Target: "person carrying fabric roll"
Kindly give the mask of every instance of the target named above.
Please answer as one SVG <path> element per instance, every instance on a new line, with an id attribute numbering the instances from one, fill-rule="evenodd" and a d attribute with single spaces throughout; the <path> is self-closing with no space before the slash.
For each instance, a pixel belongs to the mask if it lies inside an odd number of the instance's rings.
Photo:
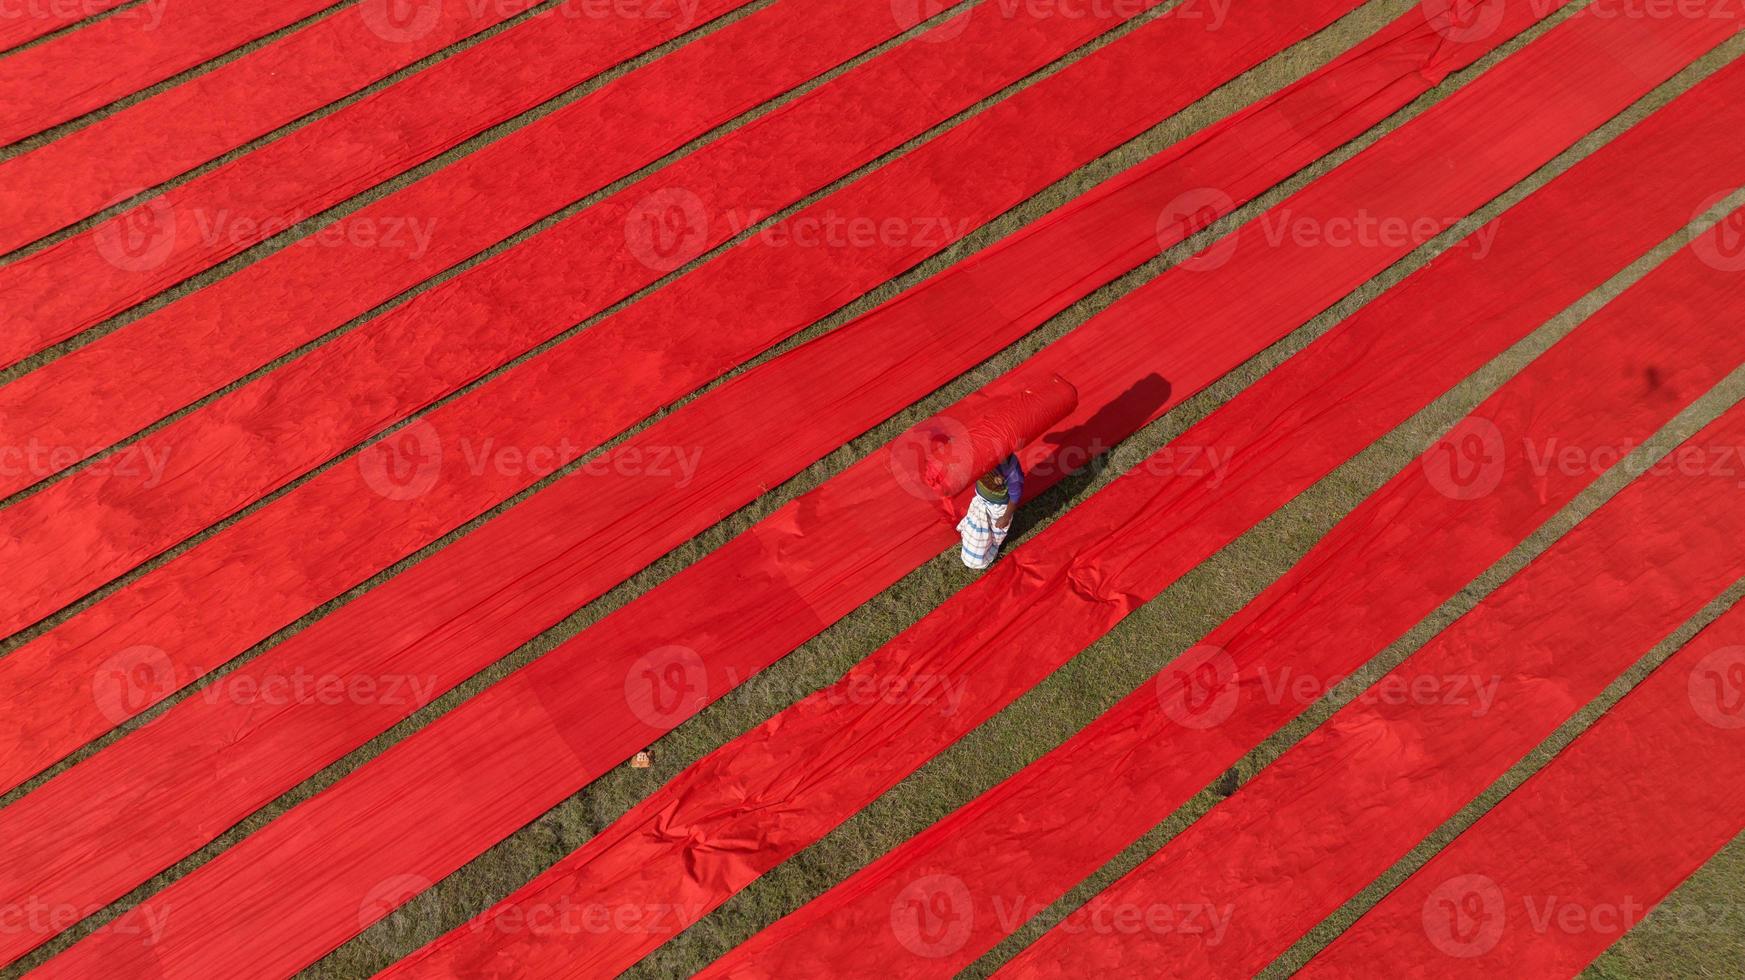
<path id="1" fill-rule="evenodd" d="M 1013 514 L 1022 496 L 1024 475 L 1016 455 L 1009 455 L 998 467 L 984 475 L 976 484 L 974 496 L 965 515 L 956 527 L 962 537 L 961 559 L 966 567 L 979 570 L 990 567 L 1008 534 Z"/>

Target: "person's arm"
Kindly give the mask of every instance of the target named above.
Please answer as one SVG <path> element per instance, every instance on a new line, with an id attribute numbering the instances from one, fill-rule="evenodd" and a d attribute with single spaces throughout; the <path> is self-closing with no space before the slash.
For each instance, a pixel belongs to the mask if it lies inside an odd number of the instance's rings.
<path id="1" fill-rule="evenodd" d="M 1001 465 L 1002 475 L 1006 483 L 1009 508 L 1015 508 L 1022 498 L 1024 485 L 1024 473 L 1016 455 L 1011 455 Z"/>
<path id="2" fill-rule="evenodd" d="M 1007 458 L 1001 465 L 1001 473 L 1006 485 L 1007 503 L 1004 512 L 995 522 L 996 527 L 1003 530 L 1009 528 L 1014 513 L 1022 495 L 1023 487 L 1023 471 L 1014 455 Z"/>

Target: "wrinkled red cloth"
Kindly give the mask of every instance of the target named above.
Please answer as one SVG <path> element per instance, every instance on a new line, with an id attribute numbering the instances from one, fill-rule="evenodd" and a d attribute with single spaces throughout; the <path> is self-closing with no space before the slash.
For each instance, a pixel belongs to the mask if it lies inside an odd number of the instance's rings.
<path id="1" fill-rule="evenodd" d="M 29 866 L 5 869 L 4 889 L 67 895 L 73 907 L 113 898 L 417 708 L 413 684 L 402 684 L 394 697 L 284 703 L 284 685 L 297 676 L 416 680 L 416 692 L 441 693 L 766 489 L 771 473 L 791 474 L 962 370 L 918 388 L 869 381 L 836 389 L 842 396 L 837 417 L 824 416 L 816 377 L 772 391 L 748 383 L 738 408 L 692 413 L 681 443 L 644 433 L 247 664 L 211 696 L 196 697 L 45 784 L 0 814 L 53 837 L 57 830 L 81 841 L 47 853 L 19 843 Z M 285 500 L 325 487 L 336 503 L 252 543 L 239 556 L 208 564 L 205 542 L 175 563 L 199 570 L 178 582 L 224 595 L 239 582 L 247 602 L 180 603 L 168 600 L 143 606 L 176 626 L 179 643 L 116 649 L 101 676 L 146 679 L 101 703 L 122 716 L 179 681 L 177 668 L 203 671 L 202 658 L 231 639 L 193 621 L 207 616 L 258 623 L 268 603 L 304 602 L 311 587 L 300 576 L 312 549 L 360 551 L 372 547 L 381 530 L 357 534 L 347 519 L 429 529 L 412 501 L 534 478 L 506 467 L 467 464 L 496 443 L 481 441 L 500 432 L 512 448 L 553 447 L 575 432 L 577 420 L 600 425 L 574 382 L 613 363 L 612 396 L 697 363 L 731 340 L 723 323 L 802 326 L 890 274 L 885 268 L 932 244 L 912 243 L 890 249 L 792 248 L 762 235 L 724 258 L 726 281 L 757 284 L 758 288 L 665 289 L 618 314 L 619 336 L 638 355 L 597 359 L 572 342 L 532 362 L 525 389 L 453 401 L 403 435 L 418 450 L 405 457 L 416 466 L 370 457 L 329 471 Z M 1162 17 L 1014 96 L 792 219 L 811 215 L 881 213 L 880 201 L 916 208 L 902 213 L 963 214 L 973 203 L 996 214 L 1350 8 L 1351 0 L 1245 8 L 1215 33 L 1201 23 Z M 826 347 L 825 363 L 901 379 L 929 361 L 923 352 L 939 341 L 923 333 L 920 347 Z M 1231 340 L 1205 343 L 1171 368 L 1191 378 L 1229 362 Z M 269 587 L 253 548 L 285 549 L 284 589 Z M 673 468 L 675 452 L 706 448 L 707 472 Z M 981 180 L 977 160 L 1001 159 L 1001 181 Z M 4 936 L 11 957 L 43 936 Z M 248 941 L 237 963 L 260 963 L 262 944 Z M 966 317 L 997 335 L 1008 327 L 999 317 Z M 78 818 L 42 822 L 44 815 L 70 805 Z M 1375 256 L 1348 256 L 1366 279 Z M 611 330 L 604 322 L 577 336 L 585 340 Z M 1163 65 L 1174 82 L 1153 92 Z M 516 396 L 523 391 L 548 393 L 549 400 Z M 78 681 L 88 702 L 92 674 Z M 1281 327 L 1269 321 L 1264 333 L 1275 340 Z M 270 697 L 253 685 L 274 680 Z"/>
<path id="2" fill-rule="evenodd" d="M 1296 975 L 1304 977 L 1432 977 L 1573 976 L 1647 916 L 1667 916 L 1673 923 L 1728 927 L 1717 909 L 1686 904 L 1655 906 L 1745 828 L 1745 609 L 1737 605 L 1675 654 L 1533 777 L 1516 789 L 1341 935 Z M 1691 514 L 1677 508 L 1666 516 L 1689 521 Z"/>
<path id="3" fill-rule="evenodd" d="M 1463 426 L 1356 511 L 1260 598 L 1066 744 L 738 948 L 717 965 L 725 975 L 851 975 L 874 964 L 895 975 L 947 974 L 973 961 L 1173 812 L 1312 700 L 1274 696 L 1308 682 L 1316 697 L 1433 610 L 1598 476 L 1596 471 L 1538 476 L 1525 456 L 1536 446 L 1597 445 L 1645 438 L 1745 359 L 1745 337 L 1718 327 L 1745 281 L 1691 260 L 1651 277 L 1510 382 Z M 1244 447 L 1234 458 L 1305 453 L 1331 467 L 1357 449 L 1346 430 L 1380 434 L 1627 263 L 1691 214 L 1717 172 L 1688 161 L 1722 139 L 1710 113 L 1738 101 L 1745 74 L 1742 65 L 1632 131 L 1493 223 L 1495 253 L 1459 248 L 1348 320 L 1327 339 L 1349 358 L 1335 384 L 1267 398 L 1267 378 L 1235 400 L 1260 420 L 1256 431 L 1222 429 L 1218 415 L 1178 440 L 1194 445 Z M 1250 837 L 1188 830 L 1156 860 L 1159 870 L 1202 869 L 1226 889 L 1192 877 L 1094 904 L 1025 957 L 1023 970 L 1065 976 L 1107 972 L 1155 976 L 1160 963 L 1179 964 L 1184 974 L 1253 975 L 1281 950 L 1243 955 L 1244 941 L 1268 926 L 1293 940 L 1327 910 L 1316 887 L 1265 904 L 1243 855 L 1288 866 L 1278 880 L 1294 884 L 1350 862 L 1317 860 L 1300 831 L 1287 824 Z M 1065 659 L 1174 579 L 1182 522 L 1225 508 L 1238 480 L 1163 488 L 1142 499 L 1138 484 L 1110 489 L 1127 522 L 1106 514 L 1095 544 L 1067 536 L 1050 559 L 1063 569 L 1056 592 L 1039 596 L 1027 587 L 973 604 L 972 618 L 1045 623 L 1050 657 Z M 1638 199 L 1656 227 L 1626 241 L 1605 230 L 1616 218 L 1611 190 L 1662 164 L 1685 173 Z M 1449 469 L 1442 453 L 1472 432 L 1489 433 L 1496 469 Z M 1298 411 L 1336 430 L 1341 439 L 1305 437 L 1271 421 Z M 1167 926 L 1192 918 L 1193 929 L 1110 935 L 1098 923 L 1160 920 Z M 1383 821 L 1394 818 L 1361 787 L 1334 796 Z M 1662 384 L 1646 398 L 1641 384 L 1648 364 Z M 1235 925 L 1223 914 L 1232 903 L 1243 912 Z"/>
<path id="4" fill-rule="evenodd" d="M 1400 337 L 1377 364 L 1399 364 L 1407 385 L 1436 369 L 1464 335 L 1533 297 L 1534 290 L 1462 306 L 1473 325 L 1430 333 L 1448 345 L 1429 348 L 1419 331 L 1384 330 L 1382 337 L 1358 335 L 1301 373 L 1281 369 L 1239 399 L 1266 397 L 1244 425 L 1276 426 L 1254 438 L 1267 449 L 1237 468 L 1233 481 L 1258 480 L 1253 496 L 1217 478 L 1162 482 L 1184 462 L 1162 457 L 1144 471 L 1153 478 L 1116 484 L 1114 503 L 1066 515 L 1029 547 L 854 669 L 839 682 L 706 758 L 501 906 L 447 936 L 392 972 L 398 975 L 474 975 L 513 967 L 543 975 L 600 975 L 634 962 L 693 918 L 816 839 L 1050 671 L 1078 648 L 1071 637 L 1093 637 L 1154 592 L 1158 566 L 1185 571 L 1412 411 L 1412 405 L 1389 420 L 1371 399 L 1373 378 L 1354 368 L 1391 332 Z M 1617 27 L 1591 19 L 1536 45 L 1281 207 L 1324 220 L 1348 198 L 1378 206 L 1376 190 L 1403 195 L 1375 213 L 1424 213 L 1426 187 L 1406 188 L 1391 178 L 1435 165 L 1409 158 L 1447 151 L 1439 142 L 1455 133 L 1479 138 L 1464 122 L 1479 118 L 1546 117 L 1510 130 L 1545 135 L 1563 125 L 1565 137 L 1606 117 L 1586 94 L 1615 84 L 1614 98 L 1677 69 L 1680 59 L 1666 50 L 1600 81 L 1613 58 L 1599 39 L 1619 40 Z M 1063 371 L 1085 393 L 1089 378 L 1134 356 L 1135 346 L 1110 347 L 1104 336 L 1169 336 L 1191 324 L 1203 337 L 1228 337 L 1239 323 L 1331 300 L 1303 285 L 1340 290 L 1353 270 L 1345 262 L 1388 261 L 1385 255 L 1303 247 L 1236 234 L 1237 248 L 1218 269 L 1178 269 L 1116 306 L 1105 317 L 1114 333 L 1088 339 L 1074 355 L 1075 371 Z M 661 923 L 640 923 L 635 931 L 529 931 L 510 924 L 531 909 L 657 907 L 682 911 Z M 1580 63 L 1586 88 L 1522 86 L 1519 74 L 1560 76 L 1550 65 Z M 690 683 L 666 693 L 680 702 L 707 697 L 705 674 L 675 666 Z M 577 703 L 565 735 L 574 745 L 593 722 L 582 707 L 598 705 L 598 697 Z M 1131 538 L 1109 531 L 1148 515 L 1168 529 Z M 1557 269 L 1542 248 L 1528 249 L 1523 260 L 1537 268 Z M 833 931 L 846 945 L 875 938 L 867 930 Z M 1661 217 L 1663 232 L 1681 225 L 1689 210 Z M 1474 368 L 1511 339 L 1492 337 L 1501 346 L 1472 353 Z M 1613 254 L 1601 281 L 1631 256 Z M 1311 435 L 1289 428 L 1303 418 L 1316 422 Z M 1586 105 L 1579 120 L 1565 115 L 1572 101 Z M 1188 485 L 1188 500 L 1160 499 Z M 886 973 L 898 962 L 885 956 L 875 968 Z M 1612 221 L 1613 213 L 1587 213 L 1593 222 Z M 1164 356 L 1179 366 L 1190 359 L 1182 352 Z M 1516 338 L 1538 320 L 1516 323 Z"/>
<path id="5" fill-rule="evenodd" d="M 0 295 L 8 296 L 7 319 L 0 333 L 0 365 L 11 365 L 211 268 L 278 231 L 364 191 L 622 62 L 674 38 L 689 28 L 684 18 L 613 18 L 550 16 L 489 39 L 13 264 L 0 268 Z M 270 332 L 274 301 L 324 282 L 371 282 L 363 269 L 340 263 L 330 278 L 312 274 L 282 282 L 277 291 L 237 293 L 228 304 L 206 308 L 210 321 L 194 321 L 204 337 L 228 351 L 243 336 L 286 352 L 574 200 L 569 197 L 516 223 L 471 217 L 429 229 L 435 252 L 449 235 L 463 241 L 497 228 L 496 234 L 336 320 L 312 330 L 294 318 L 286 321 L 287 338 L 259 339 Z M 444 187 L 433 198 L 397 196 L 394 210 L 373 209 L 366 219 L 355 214 L 291 252 L 372 257 L 369 249 L 335 249 L 334 242 L 385 244 L 392 225 L 444 215 L 455 200 L 491 188 L 490 182 L 449 184 L 439 173 L 420 181 Z M 617 155 L 599 146 L 600 126 L 568 141 L 565 168 L 598 153 L 608 161 Z M 376 263 L 389 267 L 423 255 L 410 245 L 377 249 Z M 744 5 L 747 0 L 697 0 L 698 19 L 710 19 Z M 535 182 L 555 181 L 554 167 L 505 185 L 539 199 Z M 272 354 L 206 388 L 202 395 L 279 356 Z M 508 215 L 523 213 L 511 194 L 497 201 Z M 323 294 L 335 305 L 349 302 L 342 290 Z M 639 127 L 651 119 L 630 110 Z M 683 102 L 665 112 L 684 112 Z M 472 172 L 463 162 L 454 173 Z M 610 129 L 625 127 L 617 116 Z"/>
<path id="6" fill-rule="evenodd" d="M 0 18 L 0 53 L 63 29 L 128 1 L 124 0 L 84 0 L 75 4 L 43 4 L 28 8 L 29 16 Z"/>
<path id="7" fill-rule="evenodd" d="M 893 469 L 900 481 L 912 482 L 948 499 L 957 497 L 1015 452 L 1036 440 L 1069 415 L 1078 403 L 1077 389 L 1057 375 L 1037 385 L 1004 395 L 977 406 L 973 416 L 950 409 L 918 424 L 893 443 L 890 451 Z"/>
<path id="8" fill-rule="evenodd" d="M 845 76 L 503 254 L 128 446 L 125 458 L 160 468 L 93 466 L 0 513 L 0 560 L 20 569 L 0 603 L 0 635 L 28 625 L 494 368 L 655 281 L 678 264 L 739 232 L 746 217 L 786 207 L 1079 44 L 1089 29 L 1081 18 L 1006 18 L 992 7 L 950 46 L 916 40 Z M 606 324 L 596 324 L 553 353 L 505 375 L 491 390 L 523 404 L 594 402 L 589 429 L 551 437 L 566 462 L 847 301 L 851 275 L 871 286 L 935 252 L 1133 132 L 1119 125 L 1110 134 L 1088 120 L 1059 134 L 1049 150 L 1031 140 L 1029 159 L 1006 168 L 1005 181 L 931 180 L 923 191 L 896 179 L 905 170 L 942 168 L 940 156 L 958 152 L 963 174 L 973 171 L 975 149 L 944 141 L 817 203 L 807 211 L 735 250 L 737 262 L 757 265 L 757 275 L 738 279 L 746 265 L 716 261 Z M 875 227 L 914 214 L 952 215 L 952 221 L 914 219 L 914 233 L 806 247 L 796 237 L 847 214 Z M 697 302 L 705 291 L 731 297 L 754 282 L 792 282 L 769 297 L 786 310 L 804 302 L 806 316 L 750 316 L 744 303 Z M 686 253 L 667 263 L 630 231 L 671 216 L 698 223 L 674 244 Z M 841 58 L 893 30 L 888 10 L 865 14 Z M 565 358 L 578 367 L 561 391 L 519 387 Z M 838 33 L 844 21 L 803 5 L 789 12 L 788 23 L 805 34 L 821 23 Z M 1017 144 L 1018 125 L 1008 119 L 969 128 Z M 664 303 L 685 305 L 685 312 L 660 321 L 643 312 Z M 852 269 L 834 281 L 816 270 L 826 261 Z M 759 50 L 776 63 L 788 61 L 788 43 Z M 892 101 L 875 95 L 907 81 L 908 98 Z M 700 312 L 712 306 L 729 323 L 706 324 Z M 962 61 L 967 40 L 988 56 Z M 475 191 L 463 182 L 448 192 L 470 197 Z"/>
<path id="9" fill-rule="evenodd" d="M 179 0 L 138 5 L 21 51 L 0 57 L 0 145 L 8 145 L 125 97 L 332 6 L 341 0 L 279 0 L 270 4 L 230 2 L 226 0 Z M 5 20 L 37 20 L 40 9 L 60 4 L 20 4 L 6 12 Z"/>
<path id="10" fill-rule="evenodd" d="M 356 932 L 360 903 L 383 912 L 511 832 L 696 709 L 687 698 L 649 714 L 654 696 L 634 715 L 650 729 L 607 732 L 589 724 L 574 742 L 564 733 L 623 695 L 627 671 L 652 650 L 645 672 L 718 695 L 882 590 L 946 546 L 957 502 L 940 503 L 929 492 L 896 498 L 886 458 L 852 468 L 522 672 L 451 712 L 370 766 L 231 849 L 164 896 L 201 929 L 163 935 L 158 954 L 213 964 L 231 955 L 212 935 L 257 935 L 265 928 L 287 964 Z M 1230 208 L 1312 157 L 1339 145 L 1431 84 L 1437 69 L 1477 57 L 1504 36 L 1456 48 L 1430 45 L 1421 21 L 1402 20 L 1344 57 L 1258 107 L 1179 145 L 1006 241 L 936 276 L 871 314 L 709 395 L 652 428 L 642 439 L 654 447 L 699 439 L 677 434 L 700 412 L 726 418 L 721 440 L 747 436 L 733 421 L 759 411 L 804 416 L 810 427 L 804 448 L 791 432 L 779 445 L 784 454 L 819 453 L 995 351 L 1120 272 L 1196 229 L 1189 220 L 1158 229 L 1157 215 L 1184 192 L 1217 175 L 1244 174 L 1226 188 Z M 1185 396 L 1146 380 L 1144 363 L 1128 361 L 1126 375 L 1099 372 L 1069 427 L 1030 452 L 1033 492 L 1046 486 L 1095 445 L 1117 442 Z M 1201 361 L 1200 383 L 1246 357 L 1221 335 L 1184 332 L 1156 350 L 1157 364 Z M 854 418 L 834 419 L 851 404 L 812 399 L 814 375 L 858 390 Z M 1119 338 L 1094 324 L 1057 350 L 1064 363 L 1076 363 L 1074 349 Z M 236 902 L 231 896 L 271 880 L 273 901 Z M 898 353 L 919 341 L 935 347 L 928 369 Z M 1022 377 L 1047 380 L 1048 355 L 1032 361 Z M 951 411 L 968 419 L 986 396 L 974 396 Z M 778 391 L 799 392 L 808 402 L 768 404 Z M 1211 341 L 1223 359 L 1199 359 L 1193 347 Z M 347 826 L 343 836 L 307 832 L 319 826 Z M 772 447 L 752 448 L 762 463 L 774 464 Z M 477 780 L 495 780 L 496 792 L 479 795 Z M 860 373 L 882 358 L 875 375 Z"/>
<path id="11" fill-rule="evenodd" d="M 224 64 L 0 164 L 0 253 L 11 251 L 111 206 L 119 200 L 174 177 L 363 88 L 454 43 L 509 18 L 534 4 L 537 0 L 512 0 L 482 5 L 473 0 L 441 0 L 402 31 L 383 30 L 382 0 L 351 5 L 231 62 Z M 512 40 L 484 42 L 499 46 L 499 59 L 516 59 Z M 425 102 L 425 112 L 459 111 L 441 102 Z M 446 96 L 463 104 L 474 100 L 458 90 Z M 455 78 L 455 67 L 437 67 L 435 73 Z"/>
<path id="12" fill-rule="evenodd" d="M 1259 972 L 1469 802 L 1646 651 L 1745 574 L 1745 554 L 1730 545 L 1745 528 L 1745 489 L 1705 472 L 1692 478 L 1645 477 L 1208 814 L 1008 965 L 1012 976 L 1153 975 L 1160 961 L 1190 976 L 1247 977 Z M 1727 327 L 1745 307 L 1745 279 L 1687 251 L 1660 267 L 1528 368 L 1333 531 L 1279 584 L 1044 763 L 1000 790 L 998 813 L 983 811 L 989 829 L 1010 812 L 1035 812 L 1053 802 L 1074 812 L 1084 831 L 999 835 L 1004 845 L 1024 854 L 1067 849 L 1085 876 L 1187 800 L 1234 760 L 1410 629 L 1513 548 L 1620 459 L 1619 447 L 1638 445 L 1745 361 L 1745 336 Z M 1223 923 L 1217 929 L 1116 932 L 1084 925 L 1175 903 L 1190 904 Z M 1738 446 L 1745 431 L 1743 408 L 1688 447 Z M 1534 459 L 1573 450 L 1588 462 L 1539 470 Z M 1044 901 L 1075 883 L 1071 880 L 1024 892 Z M 914 875 L 959 862 L 905 862 Z M 1190 719 L 1188 697 L 1211 706 Z M 1210 666 L 1209 687 L 1187 673 Z"/>

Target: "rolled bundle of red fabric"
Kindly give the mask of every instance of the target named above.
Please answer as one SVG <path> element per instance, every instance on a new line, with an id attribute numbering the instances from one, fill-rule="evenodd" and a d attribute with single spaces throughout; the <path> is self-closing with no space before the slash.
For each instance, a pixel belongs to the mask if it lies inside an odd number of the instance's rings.
<path id="1" fill-rule="evenodd" d="M 955 497 L 1012 453 L 1050 430 L 1077 408 L 1078 394 L 1074 386 L 1057 375 L 1046 382 L 988 398 L 933 417 L 915 426 L 890 446 L 894 473 L 907 488 L 921 496 Z"/>

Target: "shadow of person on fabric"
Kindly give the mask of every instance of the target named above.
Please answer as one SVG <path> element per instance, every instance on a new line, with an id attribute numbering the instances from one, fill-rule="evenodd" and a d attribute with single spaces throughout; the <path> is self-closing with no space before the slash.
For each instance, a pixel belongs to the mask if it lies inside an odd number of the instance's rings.
<path id="1" fill-rule="evenodd" d="M 1013 518 L 1010 538 L 1015 540 L 1061 511 L 1094 480 L 1116 446 L 1146 423 L 1159 407 L 1168 403 L 1173 391 L 1172 383 L 1152 372 L 1103 406 L 1081 425 L 1045 437 L 1044 442 L 1055 448 L 1055 458 L 1063 465 L 1073 467 L 1072 471 L 1036 499 L 1021 502 Z"/>

